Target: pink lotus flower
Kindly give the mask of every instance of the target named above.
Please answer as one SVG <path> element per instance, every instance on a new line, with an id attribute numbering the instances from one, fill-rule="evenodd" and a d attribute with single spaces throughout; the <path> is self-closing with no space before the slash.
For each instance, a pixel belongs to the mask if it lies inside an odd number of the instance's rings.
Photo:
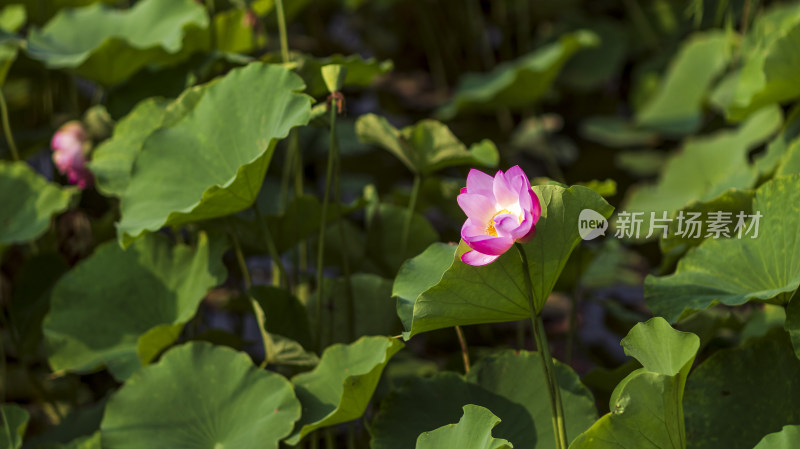
<path id="1" fill-rule="evenodd" d="M 519 166 L 515 166 L 504 172 L 499 170 L 494 177 L 475 169 L 470 170 L 467 179 L 467 187 L 463 188 L 457 198 L 458 204 L 468 217 L 461 230 L 461 237 L 472 250 L 463 254 L 460 259 L 469 265 L 478 266 L 489 264 L 513 246 L 514 242 L 525 242 L 530 240 L 535 232 L 535 225 L 541 214 L 541 208 L 538 198 L 532 189 L 528 178 Z"/>
<path id="2" fill-rule="evenodd" d="M 92 176 L 90 171 L 86 167 L 86 154 L 90 146 L 89 138 L 81 123 L 77 121 L 72 121 L 64 124 L 54 135 L 51 141 L 51 147 L 53 151 L 53 161 L 60 173 L 66 175 L 70 184 L 76 184 L 81 189 L 85 188 L 92 183 Z"/>

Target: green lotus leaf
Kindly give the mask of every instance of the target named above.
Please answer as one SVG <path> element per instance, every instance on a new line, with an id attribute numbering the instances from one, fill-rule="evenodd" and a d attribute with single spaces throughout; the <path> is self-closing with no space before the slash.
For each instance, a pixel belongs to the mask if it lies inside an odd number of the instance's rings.
<path id="1" fill-rule="evenodd" d="M 12 162 L 0 161 L 0 191 L 2 195 L 0 211 L 0 247 L 7 245 L 34 240 L 43 234 L 49 228 L 52 216 L 66 210 L 75 190 L 70 188 L 63 189 L 55 184 L 47 182 L 44 178 L 35 172 L 24 162 Z"/>
<path id="2" fill-rule="evenodd" d="M 713 31 L 705 33 L 696 33 L 686 40 L 672 61 L 664 80 L 655 94 L 637 113 L 635 120 L 637 125 L 647 129 L 652 129 L 664 134 L 681 136 L 696 132 L 702 124 L 704 102 L 711 84 L 727 66 L 731 56 L 732 36 L 722 31 Z"/>
<path id="3" fill-rule="evenodd" d="M 110 449 L 213 448 L 278 448 L 280 440 L 291 432 L 293 424 L 300 416 L 300 405 L 289 382 L 279 374 L 258 369 L 246 354 L 203 342 L 191 342 L 170 350 L 156 363 L 141 370 L 132 376 L 109 400 L 101 426 L 102 447 Z"/>
<path id="4" fill-rule="evenodd" d="M 742 47 L 743 64 L 740 69 L 732 72 L 720 81 L 713 93 L 711 99 L 712 103 L 724 112 L 728 120 L 743 120 L 759 109 L 770 104 L 787 102 L 800 96 L 800 88 L 795 81 L 795 75 L 800 68 L 800 51 L 797 46 L 800 41 L 800 16 L 797 5 L 777 5 L 760 16 Z"/>
<path id="5" fill-rule="evenodd" d="M 647 146 L 655 145 L 659 140 L 658 133 L 638 127 L 622 117 L 612 116 L 592 116 L 584 120 L 581 124 L 580 131 L 582 136 L 587 139 L 611 147 L 617 148 Z"/>
<path id="6" fill-rule="evenodd" d="M 277 334 L 295 340 L 304 347 L 310 347 L 312 341 L 308 315 L 304 306 L 298 299 L 285 289 L 272 286 L 253 286 L 248 293 L 260 304 L 265 314 L 265 329 L 272 334 Z"/>
<path id="7" fill-rule="evenodd" d="M 776 330 L 761 338 L 751 340 L 740 347 L 720 350 L 712 354 L 701 364 L 694 369 L 687 382 L 684 399 L 686 426 L 690 447 L 694 449 L 751 449 L 767 434 L 780 431 L 784 425 L 800 425 L 800 411 L 797 406 L 800 401 L 800 361 L 795 356 L 785 332 Z"/>
<path id="8" fill-rule="evenodd" d="M 467 148 L 443 123 L 433 120 L 423 120 L 414 125 L 398 130 L 384 118 L 373 114 L 367 114 L 360 117 L 356 123 L 356 132 L 360 141 L 380 146 L 390 152 L 408 167 L 414 174 L 427 175 L 447 167 L 461 165 L 496 167 L 499 160 L 497 149 L 491 141 L 485 139 Z"/>
<path id="9" fill-rule="evenodd" d="M 107 195 L 121 196 L 129 182 L 133 163 L 147 137 L 161 126 L 165 109 L 170 102 L 159 98 L 150 98 L 137 104 L 131 112 L 116 124 L 112 137 L 106 140 L 94 150 L 91 161 L 88 165 L 94 175 L 98 190 Z"/>
<path id="10" fill-rule="evenodd" d="M 795 174 L 800 174 L 800 139 L 792 143 L 788 148 L 784 156 L 779 163 L 775 172 L 775 176 L 785 176 Z"/>
<path id="11" fill-rule="evenodd" d="M 420 278 L 419 282 L 409 279 L 419 276 L 413 266 L 401 271 L 396 280 L 398 294 L 402 294 L 401 309 L 406 311 L 413 300 L 410 325 L 407 311 L 400 314 L 406 327 L 405 338 L 410 338 L 419 333 L 452 326 L 521 320 L 531 316 L 520 257 L 516 249 L 512 248 L 492 263 L 481 267 L 474 267 L 464 263 L 459 259 L 469 248 L 462 240 L 451 263 L 436 284 L 411 298 L 419 290 L 436 279 L 431 268 L 430 277 Z M 534 305 L 538 314 L 544 305 L 573 250 L 580 241 L 578 216 L 583 209 L 592 209 L 607 219 L 614 209 L 597 193 L 583 186 L 574 186 L 567 189 L 555 185 L 533 186 L 541 202 L 542 214 L 537 224 L 535 237 L 523 246 L 526 252 L 532 281 Z M 440 250 L 423 253 L 425 261 L 418 259 L 414 262 L 418 267 L 442 267 L 445 250 Z M 415 288 L 407 288 L 403 284 L 412 284 Z"/>
<path id="12" fill-rule="evenodd" d="M 473 404 L 491 410 L 502 422 L 491 430 L 494 437 L 505 439 L 516 448 L 550 449 L 555 447 L 548 391 L 540 356 L 534 352 L 505 350 L 482 359 L 473 366 L 466 378 L 451 372 L 443 372 L 429 378 L 414 377 L 382 401 L 380 410 L 369 428 L 372 449 L 398 449 L 412 447 L 418 435 L 458 421 L 466 404 Z M 568 440 L 572 439 L 591 426 L 598 417 L 591 392 L 583 385 L 575 372 L 569 367 L 556 361 L 555 368 L 563 403 Z"/>
<path id="13" fill-rule="evenodd" d="M 642 241 L 647 240 L 651 222 L 651 214 L 658 218 L 662 218 L 664 211 L 669 216 L 693 202 L 707 202 L 713 200 L 731 188 L 748 189 L 754 186 L 758 177 L 758 169 L 748 162 L 748 152 L 763 142 L 779 129 L 782 119 L 782 112 L 775 106 L 765 108 L 752 116 L 737 129 L 720 131 L 710 136 L 692 138 L 686 141 L 682 150 L 667 160 L 659 179 L 655 184 L 641 184 L 629 190 L 622 210 L 631 213 L 641 213 L 641 231 L 637 237 L 634 232 L 625 238 Z M 655 232 L 650 238 L 658 238 L 659 234 Z M 620 228 L 616 226 L 618 233 Z"/>
<path id="14" fill-rule="evenodd" d="M 768 434 L 752 449 L 790 449 L 798 447 L 800 444 L 800 425 L 788 425 L 783 427 L 781 431 Z"/>
<path id="15" fill-rule="evenodd" d="M 785 119 L 780 131 L 769 143 L 764 151 L 756 154 L 752 157 L 761 177 L 766 179 L 774 173 L 791 146 L 793 146 L 797 138 L 800 137 L 800 107 L 793 107 Z"/>
<path id="16" fill-rule="evenodd" d="M 413 318 L 413 309 L 416 298 L 424 292 L 438 283 L 447 269 L 452 265 L 458 246 L 438 242 L 431 245 L 423 252 L 417 256 L 408 260 L 402 265 L 394 282 L 392 290 L 392 296 L 397 298 L 397 314 L 406 330 L 411 329 Z"/>
<path id="17" fill-rule="evenodd" d="M 184 39 L 192 29 L 200 31 L 208 27 L 208 19 L 205 9 L 192 0 L 174 0 L 167 2 L 156 0 L 143 0 L 135 3 L 129 10 L 120 10 L 98 3 L 75 9 L 61 9 L 41 30 L 33 29 L 29 35 L 27 49 L 28 55 L 43 62 L 50 68 L 71 68 L 79 75 L 109 86 L 122 82 L 147 64 L 177 62 L 190 54 L 184 49 L 185 43 L 197 39 Z"/>
<path id="18" fill-rule="evenodd" d="M 23 439 L 30 415 L 25 409 L 16 404 L 10 403 L 0 405 L 0 413 L 3 424 L 0 428 L 0 440 L 6 449 L 17 449 L 21 448 Z"/>
<path id="19" fill-rule="evenodd" d="M 438 110 L 437 115 L 444 120 L 449 120 L 460 114 L 479 112 L 492 112 L 500 108 L 518 109 L 532 106 L 548 92 L 561 69 L 571 56 L 581 49 L 597 46 L 599 39 L 594 33 L 583 30 L 563 35 L 556 41 L 546 45 L 516 60 L 500 64 L 489 73 L 470 73 L 461 77 L 451 101 Z"/>
<path id="20" fill-rule="evenodd" d="M 648 276 L 645 282 L 645 295 L 648 306 L 657 315 L 663 316 L 673 322 L 695 311 L 704 309 L 716 303 L 732 306 L 739 305 L 751 300 L 786 305 L 800 284 L 800 241 L 797 237 L 797 230 L 800 226 L 800 174 L 789 177 L 774 178 L 757 189 L 752 207 L 753 214 L 760 213 L 758 234 L 755 238 L 755 219 L 746 223 L 751 233 L 742 232 L 741 238 L 733 234 L 730 238 L 708 239 L 687 253 L 680 261 L 674 274 L 661 277 Z"/>
<path id="21" fill-rule="evenodd" d="M 755 191 L 747 189 L 729 189 L 719 196 L 709 201 L 699 202 L 692 202 L 681 210 L 687 218 L 691 214 L 700 213 L 702 217 L 707 217 L 709 213 L 722 212 L 729 212 L 734 219 L 739 213 L 750 215 Z M 659 243 L 662 253 L 673 258 L 683 255 L 689 248 L 697 246 L 707 238 L 708 233 L 702 232 L 700 237 L 694 238 L 689 235 L 679 234 L 679 222 L 676 218 L 669 223 L 666 238 L 662 236 Z M 735 219 L 725 227 L 730 235 L 735 235 Z"/>
<path id="22" fill-rule="evenodd" d="M 491 437 L 491 430 L 501 421 L 490 410 L 479 406 L 468 404 L 463 407 L 464 413 L 458 423 L 441 427 L 435 430 L 420 434 L 417 440 L 416 449 L 437 449 L 447 447 L 470 449 L 510 449 L 514 448 L 508 441 Z"/>
<path id="23" fill-rule="evenodd" d="M 621 342 L 626 354 L 635 358 L 643 367 L 631 373 L 620 382 L 612 394 L 609 406 L 611 411 L 569 445 L 571 449 L 595 448 L 636 449 L 647 447 L 666 449 L 685 448 L 687 441 L 682 404 L 686 380 L 700 345 L 700 339 L 694 334 L 676 331 L 662 318 L 656 317 L 644 323 L 637 324 Z"/>
<path id="24" fill-rule="evenodd" d="M 121 220 L 118 224 L 118 232 L 121 243 L 126 246 L 143 233 L 157 230 L 166 225 L 175 225 L 228 215 L 247 208 L 255 201 L 278 140 L 286 136 L 291 128 L 308 123 L 311 98 L 296 92 L 303 89 L 303 81 L 283 67 L 254 63 L 245 67 L 232 70 L 223 78 L 211 84 L 194 104 L 187 106 L 181 120 L 153 132 L 145 141 L 134 163 L 130 180 L 121 198 Z M 184 105 L 179 98 L 176 104 Z"/>
<path id="25" fill-rule="evenodd" d="M 304 80 L 308 87 L 306 92 L 315 97 L 320 97 L 329 93 L 321 72 L 321 68 L 327 65 L 339 65 L 347 72 L 342 81 L 342 87 L 364 87 L 368 86 L 381 76 L 393 70 L 395 64 L 390 60 L 379 61 L 374 58 L 364 58 L 359 55 L 334 55 L 321 58 L 303 54 L 296 54 L 293 60 L 296 64 L 296 71 Z"/>
<path id="26" fill-rule="evenodd" d="M 222 262 L 222 254 L 226 248 L 215 240 L 209 242 L 205 234 L 201 234 L 195 249 L 183 245 L 171 246 L 163 236 L 152 235 L 137 241 L 127 250 L 123 250 L 114 242 L 108 242 L 97 248 L 93 254 L 59 279 L 51 293 L 51 308 L 44 321 L 43 329 L 49 350 L 49 361 L 53 371 L 90 372 L 105 364 L 116 378 L 124 380 L 174 341 L 177 336 L 174 328 L 155 330 L 160 326 L 175 326 L 179 328 L 193 317 L 199 304 L 209 289 L 223 282 L 226 277 L 226 270 Z"/>
<path id="27" fill-rule="evenodd" d="M 254 29 L 246 25 L 247 13 L 246 9 L 234 8 L 217 13 L 214 17 L 214 22 L 215 50 L 228 53 L 251 53 L 258 45 L 262 45 L 266 42 L 262 36 L 254 37 Z"/>
<path id="28" fill-rule="evenodd" d="M 295 446 L 309 433 L 319 428 L 326 427 L 353 420 L 362 416 L 373 394 L 384 368 L 394 354 L 402 348 L 403 344 L 396 339 L 384 337 L 363 337 L 350 345 L 337 344 L 330 346 L 324 351 L 317 367 L 310 372 L 300 374 L 292 378 L 297 396 L 302 405 L 303 414 L 295 429 L 295 433 L 285 441 Z"/>

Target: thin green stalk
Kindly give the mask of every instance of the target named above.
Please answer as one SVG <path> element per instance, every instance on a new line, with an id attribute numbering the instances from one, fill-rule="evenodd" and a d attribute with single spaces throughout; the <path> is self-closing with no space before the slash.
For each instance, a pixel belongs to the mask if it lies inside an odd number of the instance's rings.
<path id="1" fill-rule="evenodd" d="M 272 358 L 274 351 L 272 339 L 266 330 L 266 322 L 264 310 L 258 302 L 249 293 L 252 286 L 252 279 L 240 244 L 234 232 L 230 232 L 229 235 L 234 247 L 234 250 L 239 267 L 244 280 L 245 286 L 248 291 L 248 297 L 251 303 L 261 337 L 265 354 L 265 358 L 260 367 L 264 369 Z"/>
<path id="2" fill-rule="evenodd" d="M 299 300 L 304 304 L 308 303 L 310 289 L 309 283 L 305 277 L 308 272 L 308 246 L 306 240 L 301 240 L 297 247 L 299 263 L 298 276 L 302 278 L 297 285 L 296 294 Z M 303 183 L 303 159 L 302 151 L 299 145 L 299 139 L 297 130 L 292 130 L 289 137 L 289 148 L 293 155 L 295 175 L 294 178 L 294 192 L 296 197 L 302 196 L 304 192 Z"/>
<path id="3" fill-rule="evenodd" d="M 346 307 L 348 320 L 348 339 L 351 341 L 355 339 L 355 302 L 351 279 L 351 275 L 348 254 L 348 245 L 347 236 L 343 224 L 343 215 L 341 205 L 340 179 L 341 169 L 341 159 L 339 156 L 338 137 L 334 136 L 335 129 L 331 128 L 331 138 L 335 140 L 335 145 L 331 145 L 331 151 L 335 151 L 335 159 L 336 163 L 334 173 L 334 202 L 336 209 L 336 218 L 340 241 L 342 263 L 347 301 Z"/>
<path id="4" fill-rule="evenodd" d="M 325 188 L 323 196 L 320 229 L 318 241 L 317 256 L 317 277 L 316 287 L 317 291 L 316 316 L 318 328 L 317 337 L 317 347 L 322 351 L 322 303 L 324 299 L 323 290 L 323 267 L 325 236 L 327 217 L 327 213 L 330 197 L 330 192 L 332 187 L 334 166 L 336 162 L 336 152 L 334 148 L 336 144 L 335 126 L 337 114 L 337 109 L 334 104 L 330 104 L 330 120 L 331 124 L 330 143 L 331 148 L 328 153 Z"/>
<path id="5" fill-rule="evenodd" d="M 538 351 L 540 353 L 548 380 L 551 397 L 551 403 L 554 416 L 553 419 L 553 424 L 558 446 L 563 449 L 567 449 L 568 443 L 566 433 L 565 420 L 562 401 L 561 402 L 560 392 L 554 366 L 550 352 L 542 319 L 540 314 L 535 314 L 532 319 Z"/>
<path id="6" fill-rule="evenodd" d="M 470 362 L 467 344 L 462 330 L 460 326 L 456 325 L 455 330 L 460 344 L 463 363 L 464 365 L 465 374 L 468 374 L 470 370 Z"/>
<path id="7" fill-rule="evenodd" d="M 253 202 L 253 209 L 256 215 L 258 226 L 261 232 L 262 238 L 267 248 L 269 254 L 274 264 L 276 265 L 281 278 L 285 283 L 288 289 L 290 284 L 287 273 L 279 253 L 278 252 L 271 234 L 258 205 L 258 201 Z"/>
<path id="8" fill-rule="evenodd" d="M 405 257 L 407 248 L 409 234 L 419 194 L 421 183 L 422 185 L 422 179 L 421 175 L 417 174 L 414 179 L 408 207 L 408 214 L 404 223 L 401 243 L 402 253 Z"/>
<path id="9" fill-rule="evenodd" d="M 9 120 L 8 108 L 3 94 L 0 88 L 0 113 L 2 116 L 2 124 L 6 140 L 7 140 L 12 156 L 13 160 L 18 161 L 20 160 L 19 154 L 13 138 L 12 132 Z"/>
<path id="10" fill-rule="evenodd" d="M 275 5 L 278 24 L 282 59 L 285 64 L 290 61 L 286 23 L 282 0 L 275 0 Z"/>
<path id="11" fill-rule="evenodd" d="M 521 244 L 515 243 L 516 248 L 521 258 L 529 305 L 531 313 L 532 332 L 536 341 L 538 352 L 541 358 L 551 406 L 552 418 L 552 423 L 554 431 L 554 437 L 557 449 L 567 449 L 568 443 L 562 402 L 554 365 L 547 341 L 541 316 L 536 311 L 533 299 L 532 284 L 527 257 Z"/>

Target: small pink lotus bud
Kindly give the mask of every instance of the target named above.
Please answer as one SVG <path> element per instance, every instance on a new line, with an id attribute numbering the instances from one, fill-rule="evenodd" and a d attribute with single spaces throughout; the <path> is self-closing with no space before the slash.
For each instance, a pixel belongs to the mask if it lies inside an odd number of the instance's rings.
<path id="1" fill-rule="evenodd" d="M 81 123 L 77 121 L 70 121 L 61 126 L 54 135 L 51 141 L 51 147 L 53 151 L 52 159 L 59 172 L 67 176 L 69 183 L 77 185 L 82 189 L 92 184 L 92 176 L 90 171 L 86 167 L 87 157 L 87 153 L 90 148 L 91 143 L 87 134 Z"/>

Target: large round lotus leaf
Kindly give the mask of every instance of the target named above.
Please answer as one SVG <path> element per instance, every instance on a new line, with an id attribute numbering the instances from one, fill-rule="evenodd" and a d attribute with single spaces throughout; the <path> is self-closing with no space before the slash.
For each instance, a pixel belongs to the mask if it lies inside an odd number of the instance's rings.
<path id="1" fill-rule="evenodd" d="M 0 161 L 0 225 L 0 246 L 34 240 L 46 231 L 50 224 L 51 216 L 67 209 L 72 195 L 72 189 L 61 189 L 56 185 L 48 182 L 42 177 L 36 173 L 24 162 L 9 162 Z"/>
<path id="2" fill-rule="evenodd" d="M 200 302 L 210 288 L 224 282 L 227 273 L 222 262 L 223 245 L 214 240 L 210 245 L 205 235 L 201 233 L 196 249 L 181 245 L 172 247 L 162 235 L 152 235 L 139 240 L 127 250 L 122 250 L 116 242 L 108 242 L 96 249 L 93 255 L 83 261 L 60 279 L 53 288 L 50 311 L 44 321 L 43 328 L 49 350 L 49 361 L 53 371 L 89 372 L 105 364 L 118 379 L 124 379 L 175 340 L 183 324 L 193 317 Z"/>
<path id="3" fill-rule="evenodd" d="M 752 340 L 740 347 L 718 351 L 697 367 L 688 378 L 684 398 L 684 405 L 688 445 L 694 449 L 751 449 L 767 434 L 780 431 L 783 426 L 800 423 L 800 361 L 794 355 L 789 340 L 784 332 L 776 330 L 761 338 Z"/>
<path id="4" fill-rule="evenodd" d="M 789 426 L 784 426 L 780 432 L 777 432 L 766 435 L 753 449 L 792 449 L 800 447 L 800 426 L 796 425 Z"/>
<path id="5" fill-rule="evenodd" d="M 591 32 L 582 30 L 561 36 L 558 40 L 516 60 L 500 64 L 490 72 L 477 74 L 473 73 L 466 74 L 460 79 L 452 100 L 438 110 L 438 115 L 446 120 L 466 112 L 492 112 L 500 108 L 524 108 L 534 106 L 537 101 L 548 92 L 556 77 L 563 66 L 576 51 L 598 45 L 598 36 Z"/>
<path id="6" fill-rule="evenodd" d="M 660 448 L 686 448 L 686 440 L 682 401 L 686 379 L 700 345 L 700 339 L 694 334 L 676 331 L 662 318 L 657 317 L 643 323 L 638 323 L 621 342 L 626 354 L 635 358 L 642 364 L 642 368 L 631 373 L 619 383 L 612 394 L 609 406 L 611 412 L 596 422 L 569 446 L 574 449 L 637 449 L 645 447 Z"/>
<path id="7" fill-rule="evenodd" d="M 108 449 L 221 449 L 278 448 L 279 440 L 290 433 L 294 422 L 300 417 L 300 405 L 288 381 L 278 374 L 258 369 L 246 354 L 202 342 L 192 342 L 167 351 L 159 362 L 143 369 L 130 378 L 109 400 L 101 426 L 102 447 Z"/>
<path id="8" fill-rule="evenodd" d="M 730 238 L 708 239 L 692 250 L 680 261 L 674 274 L 662 277 L 649 276 L 645 282 L 645 294 L 648 305 L 653 312 L 673 322 L 694 311 L 704 309 L 717 302 L 731 306 L 739 305 L 751 300 L 765 301 L 786 304 L 800 285 L 800 241 L 797 237 L 800 226 L 800 174 L 795 176 L 775 178 L 761 186 L 756 192 L 752 208 L 753 213 L 759 212 L 762 216 L 758 221 L 758 236 L 754 239 L 755 229 L 740 238 L 734 235 Z"/>
<path id="9" fill-rule="evenodd" d="M 692 138 L 687 140 L 681 151 L 670 157 L 663 166 L 657 183 L 639 184 L 628 191 L 624 206 L 619 210 L 631 213 L 642 213 L 640 231 L 638 237 L 634 231 L 624 237 L 634 240 L 647 240 L 652 214 L 660 218 L 665 211 L 669 215 L 696 201 L 708 202 L 715 199 L 731 188 L 744 189 L 752 188 L 758 178 L 758 171 L 755 165 L 748 163 L 748 152 L 760 145 L 779 129 L 783 119 L 781 110 L 774 105 L 758 111 L 734 130 L 722 130 L 711 135 Z M 656 228 L 650 239 L 656 239 L 661 235 Z"/>
<path id="10" fill-rule="evenodd" d="M 516 249 L 512 248 L 495 261 L 485 266 L 474 267 L 462 262 L 459 257 L 470 249 L 462 241 L 448 268 L 440 275 L 428 272 L 424 275 L 419 274 L 419 270 L 442 269 L 446 251 L 427 251 L 416 258 L 414 265 L 407 265 L 398 275 L 395 284 L 401 287 L 397 292 L 403 295 L 400 311 L 406 330 L 405 337 L 409 338 L 418 333 L 452 326 L 521 320 L 531 317 L 520 257 Z M 599 194 L 584 186 L 574 186 L 567 189 L 553 185 L 532 187 L 541 202 L 542 214 L 536 225 L 536 234 L 530 242 L 523 244 L 528 259 L 536 312 L 540 311 L 551 292 L 573 250 L 581 240 L 579 233 L 579 216 L 582 210 L 590 209 L 605 217 L 609 217 L 614 209 Z M 426 288 L 437 276 L 439 280 L 432 287 Z"/>
<path id="11" fill-rule="evenodd" d="M 116 124 L 112 137 L 106 140 L 94 150 L 89 167 L 94 174 L 97 188 L 105 194 L 119 196 L 123 193 L 128 184 L 133 163 L 147 137 L 161 126 L 165 108 L 170 103 L 166 100 L 159 98 L 149 98 L 137 104 L 131 112 Z"/>
<path id="12" fill-rule="evenodd" d="M 189 50 L 181 52 L 184 46 L 184 37 L 190 28 L 198 31 L 208 26 L 208 17 L 203 7 L 192 0 L 143 0 L 135 3 L 129 10 L 118 10 L 99 3 L 76 9 L 63 9 L 40 30 L 34 29 L 30 32 L 27 49 L 30 56 L 43 62 L 50 68 L 72 68 L 80 75 L 106 85 L 112 85 L 123 81 L 147 64 L 173 62 L 188 54 Z"/>
<path id="13" fill-rule="evenodd" d="M 467 148 L 450 130 L 445 124 L 434 120 L 426 120 L 398 130 L 384 118 L 371 113 L 360 117 L 356 123 L 356 132 L 361 142 L 379 145 L 391 153 L 407 166 L 415 174 L 429 174 L 451 166 L 463 165 L 489 167 L 497 167 L 499 157 L 496 146 L 490 140 L 485 139 Z"/>
<path id="14" fill-rule="evenodd" d="M 126 245 L 144 232 L 157 230 L 166 225 L 175 225 L 232 214 L 248 207 L 255 201 L 278 140 L 286 136 L 291 128 L 308 123 L 311 97 L 298 93 L 305 86 L 300 78 L 283 67 L 254 63 L 231 71 L 223 78 L 209 85 L 199 99 L 186 107 L 181 120 L 153 132 L 145 141 L 134 163 L 130 181 L 121 198 L 121 220 L 118 227 L 121 242 Z"/>
<path id="15" fill-rule="evenodd" d="M 412 447 L 418 435 L 458 421 L 462 414 L 462 406 L 469 404 L 478 405 L 492 411 L 501 421 L 492 431 L 493 437 L 507 440 L 516 448 L 529 448 L 546 449 L 555 447 L 551 418 L 552 414 L 540 356 L 534 352 L 508 350 L 483 359 L 473 366 L 466 378 L 446 371 L 428 379 L 414 378 L 400 389 L 392 392 L 381 404 L 380 410 L 370 428 L 372 449 L 406 449 Z M 568 438 L 574 438 L 595 422 L 597 414 L 591 392 L 582 385 L 576 373 L 567 366 L 556 362 L 556 371 L 564 407 Z"/>
<path id="16" fill-rule="evenodd" d="M 373 394 L 384 368 L 394 354 L 402 348 L 403 344 L 395 338 L 377 337 L 364 337 L 349 345 L 337 344 L 329 347 L 325 350 L 317 367 L 312 371 L 295 376 L 292 380 L 298 397 L 302 404 L 303 413 L 292 437 L 285 441 L 294 446 L 306 435 L 316 429 L 354 420 L 362 416 Z"/>
<path id="17" fill-rule="evenodd" d="M 741 47 L 742 63 L 741 69 L 733 71 L 719 82 L 711 97 L 712 103 L 724 112 L 728 120 L 742 120 L 764 105 L 787 102 L 800 96 L 800 88 L 795 81 L 795 75 L 800 67 L 797 49 L 800 38 L 800 15 L 796 4 L 776 4 L 761 14 L 755 22 L 752 30 L 747 36 Z"/>
<path id="18" fill-rule="evenodd" d="M 464 414 L 457 424 L 450 424 L 420 435 L 417 440 L 416 449 L 438 449 L 442 448 L 479 449 L 511 449 L 512 447 L 508 441 L 492 437 L 491 430 L 501 421 L 491 411 L 483 407 L 469 404 L 463 407 Z"/>
<path id="19" fill-rule="evenodd" d="M 697 131 L 702 124 L 704 102 L 711 84 L 726 67 L 730 59 L 732 39 L 729 34 L 722 31 L 714 31 L 706 33 L 698 33 L 687 39 L 671 64 L 665 79 L 652 99 L 637 113 L 636 122 L 640 126 L 670 135 L 686 135 Z"/>

